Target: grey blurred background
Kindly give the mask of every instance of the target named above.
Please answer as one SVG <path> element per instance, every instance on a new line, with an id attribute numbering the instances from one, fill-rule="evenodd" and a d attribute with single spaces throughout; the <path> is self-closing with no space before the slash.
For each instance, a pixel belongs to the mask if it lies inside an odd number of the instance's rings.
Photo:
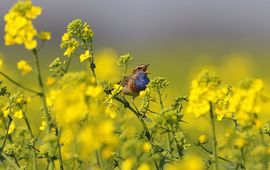
<path id="1" fill-rule="evenodd" d="M 53 41 L 59 41 L 59 37 L 63 32 L 67 23 L 74 18 L 80 18 L 89 22 L 93 29 L 96 36 L 95 40 L 99 47 L 123 48 L 130 48 L 134 45 L 139 48 L 153 44 L 160 44 L 164 46 L 169 46 L 176 41 L 180 42 L 186 39 L 191 40 L 195 39 L 202 42 L 212 40 L 216 43 L 241 43 L 248 44 L 247 40 L 252 40 L 252 45 L 263 42 L 268 44 L 270 37 L 270 1 L 266 0 L 257 1 L 251 0 L 238 0 L 234 1 L 230 0 L 223 1 L 211 0 L 190 0 L 186 1 L 182 0 L 138 0 L 134 1 L 128 0 L 54 0 L 43 0 L 33 1 L 33 3 L 43 6 L 43 14 L 35 21 L 38 25 L 38 28 L 53 32 Z M 14 0 L 1 0 L 0 9 L 0 15 L 3 16 L 16 1 Z M 1 19 L 1 38 L 3 35 L 3 19 Z"/>
<path id="2" fill-rule="evenodd" d="M 154 71 L 167 76 L 169 80 L 178 84 L 185 80 L 181 77 L 188 75 L 192 71 L 191 65 L 202 61 L 206 62 L 210 65 L 221 66 L 225 60 L 219 60 L 233 53 L 244 52 L 252 62 L 256 60 L 255 65 L 250 66 L 251 74 L 265 77 L 269 75 L 268 47 L 270 43 L 270 0 L 264 0 L 257 1 L 253 0 L 152 0 L 84 0 L 34 0 L 33 3 L 42 6 L 43 10 L 42 14 L 35 22 L 37 29 L 52 32 L 52 40 L 46 47 L 46 57 L 45 64 L 48 64 L 52 58 L 63 53 L 59 47 L 61 36 L 65 30 L 67 23 L 73 19 L 80 18 L 90 24 L 95 34 L 95 38 L 94 42 L 96 51 L 106 48 L 112 48 L 118 51 L 119 54 L 130 52 L 135 58 L 135 63 L 151 63 Z M 29 55 L 21 47 L 4 47 L 3 40 L 3 31 L 4 27 L 3 16 L 16 1 L 14 0 L 0 0 L 0 26 L 0 51 L 11 59 L 16 57 L 18 50 L 23 55 Z M 179 75 L 179 78 L 173 78 Z"/>

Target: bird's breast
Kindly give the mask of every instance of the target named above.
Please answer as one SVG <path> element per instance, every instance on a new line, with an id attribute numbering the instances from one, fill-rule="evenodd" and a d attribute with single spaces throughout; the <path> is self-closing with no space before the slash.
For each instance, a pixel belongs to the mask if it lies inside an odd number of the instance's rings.
<path id="1" fill-rule="evenodd" d="M 138 77 L 135 81 L 135 88 L 138 90 L 136 91 L 140 91 L 145 90 L 146 86 L 150 81 L 146 74 L 139 76 Z"/>

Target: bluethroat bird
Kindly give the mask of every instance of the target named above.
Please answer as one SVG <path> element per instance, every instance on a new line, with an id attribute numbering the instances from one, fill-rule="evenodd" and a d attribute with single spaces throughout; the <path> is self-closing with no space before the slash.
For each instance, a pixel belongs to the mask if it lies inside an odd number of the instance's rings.
<path id="1" fill-rule="evenodd" d="M 133 97 L 133 101 L 139 94 L 141 90 L 142 91 L 146 89 L 146 86 L 150 81 L 147 75 L 147 69 L 149 65 L 150 64 L 143 64 L 139 65 L 133 70 L 131 75 L 124 77 L 124 79 L 120 82 L 123 88 L 122 89 L 122 94 L 124 95 L 128 95 Z"/>

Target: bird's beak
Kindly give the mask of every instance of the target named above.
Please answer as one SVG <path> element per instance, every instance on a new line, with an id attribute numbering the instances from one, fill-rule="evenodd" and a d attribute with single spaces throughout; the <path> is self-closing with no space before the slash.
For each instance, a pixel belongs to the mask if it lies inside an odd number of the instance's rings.
<path id="1" fill-rule="evenodd" d="M 150 64 L 145 64 L 143 71 L 147 72 L 147 69 Z"/>

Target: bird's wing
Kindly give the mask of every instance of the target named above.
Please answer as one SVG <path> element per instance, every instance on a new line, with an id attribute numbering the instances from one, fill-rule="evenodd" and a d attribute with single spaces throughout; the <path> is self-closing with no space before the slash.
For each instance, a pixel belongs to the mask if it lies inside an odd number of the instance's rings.
<path id="1" fill-rule="evenodd" d="M 116 84 L 119 84 L 123 86 L 126 86 L 128 83 L 128 81 L 130 77 L 128 76 L 124 76 L 122 80 L 121 80 Z"/>

